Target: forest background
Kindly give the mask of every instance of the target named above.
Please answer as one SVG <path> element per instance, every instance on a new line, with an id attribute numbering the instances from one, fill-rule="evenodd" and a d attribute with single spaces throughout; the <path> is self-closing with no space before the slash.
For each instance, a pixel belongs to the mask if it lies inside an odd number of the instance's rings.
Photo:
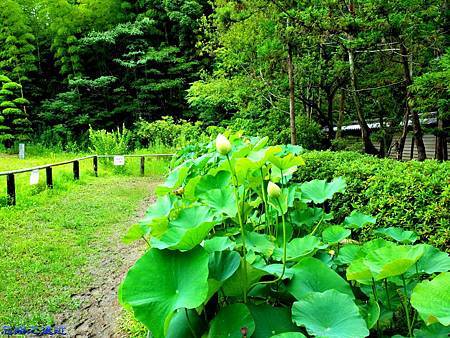
<path id="1" fill-rule="evenodd" d="M 163 128 L 188 121 L 192 124 L 240 129 L 251 135 L 268 135 L 273 143 L 294 143 L 312 149 L 341 149 L 348 146 L 342 138 L 342 126 L 353 121 L 359 125 L 361 144 L 366 153 L 385 156 L 395 141 L 402 150 L 408 132 L 413 133 L 420 161 L 426 158 L 422 138 L 423 132 L 433 132 L 438 138 L 438 147 L 445 147 L 449 122 L 450 62 L 448 38 L 448 5 L 446 0 L 345 0 L 304 1 L 284 0 L 244 0 L 238 1 L 208 0 L 3 0 L 0 9 L 0 140 L 7 149 L 23 141 L 64 148 L 86 147 L 90 128 L 112 130 L 124 126 L 140 135 L 151 132 L 150 123 L 163 119 Z M 428 116 L 437 117 L 437 125 L 428 131 L 421 121 Z M 381 127 L 375 131 L 368 126 L 376 121 Z M 438 160 L 445 155 L 444 149 L 437 149 Z"/>

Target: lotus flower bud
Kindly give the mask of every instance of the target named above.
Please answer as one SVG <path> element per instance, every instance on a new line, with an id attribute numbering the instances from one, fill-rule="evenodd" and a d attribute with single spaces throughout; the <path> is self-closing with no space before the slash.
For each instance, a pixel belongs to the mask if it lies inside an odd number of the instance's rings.
<path id="1" fill-rule="evenodd" d="M 331 250 L 328 251 L 329 255 L 333 257 L 335 255 L 335 251 L 331 249 Z"/>
<path id="2" fill-rule="evenodd" d="M 276 198 L 280 197 L 281 193 L 281 189 L 279 186 L 272 182 L 269 182 L 267 187 L 268 197 L 277 199 Z"/>
<path id="3" fill-rule="evenodd" d="M 223 134 L 219 134 L 216 139 L 216 148 L 218 152 L 222 155 L 226 155 L 230 152 L 232 147 L 230 142 Z"/>

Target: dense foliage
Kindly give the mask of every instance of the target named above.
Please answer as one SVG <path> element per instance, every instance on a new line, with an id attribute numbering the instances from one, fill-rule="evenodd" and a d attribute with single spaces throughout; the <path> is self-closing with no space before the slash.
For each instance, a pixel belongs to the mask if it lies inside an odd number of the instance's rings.
<path id="1" fill-rule="evenodd" d="M 446 250 L 450 250 L 450 216 L 449 212 L 450 198 L 450 187 L 448 183 L 450 166 L 448 162 L 440 164 L 433 161 L 427 161 L 423 163 L 414 162 L 399 162 L 388 159 L 378 159 L 352 152 L 308 152 L 303 155 L 307 164 L 296 173 L 295 180 L 299 182 L 303 182 L 315 179 L 323 179 L 328 180 L 340 176 L 344 177 L 347 183 L 346 193 L 339 195 L 330 202 L 328 206 L 338 220 L 342 220 L 352 209 L 356 208 L 377 217 L 377 224 L 365 227 L 362 232 L 365 238 L 374 236 L 373 229 L 380 227 L 399 227 L 417 232 L 424 241 Z"/>
<path id="2" fill-rule="evenodd" d="M 450 256 L 427 244 L 413 244 L 419 239 L 415 232 L 393 227 L 379 228 L 379 238 L 363 243 L 357 241 L 357 234 L 376 222 L 375 217 L 350 209 L 341 222 L 326 209 L 326 204 L 345 191 L 347 182 L 341 177 L 329 181 L 316 179 L 300 184 L 292 180 L 293 175 L 304 168 L 304 159 L 298 155 L 302 148 L 294 146 L 266 146 L 268 139 L 248 138 L 232 134 L 229 141 L 224 135 L 218 135 L 216 142 L 185 148 L 173 162 L 174 168 L 164 183 L 155 190 L 159 198 L 148 210 L 143 220 L 131 228 L 125 240 L 130 241 L 144 238 L 150 247 L 128 272 L 120 288 L 119 299 L 150 330 L 153 337 L 304 337 L 308 336 L 331 337 L 366 337 L 370 334 L 433 337 L 448 334 L 450 303 Z"/>
<path id="3" fill-rule="evenodd" d="M 402 122 L 410 120 L 420 156 L 423 128 L 419 118 L 436 111 L 439 124 L 432 131 L 444 141 L 448 131 L 449 56 L 446 36 L 448 8 L 444 0 L 404 0 L 387 3 L 379 0 L 350 1 L 224 0 L 136 0 L 4 0 L 0 9 L 0 75 L 6 76 L 20 86 L 19 98 L 31 102 L 22 118 L 30 121 L 39 140 L 57 143 L 86 141 L 89 128 L 113 130 L 124 124 L 128 128 L 141 119 L 151 122 L 164 116 L 212 125 L 244 130 L 250 134 L 268 135 L 274 142 L 296 142 L 310 148 L 330 147 L 346 122 L 357 120 L 361 128 L 366 152 L 378 153 L 373 144 L 381 142 L 380 155 L 384 155 L 402 131 Z M 380 122 L 380 130 L 375 133 L 367 126 L 369 122 Z M 7 146 L 23 137 L 2 136 Z M 31 132 L 30 128 L 22 128 L 20 135 Z M 11 128 L 9 124 L 0 123 L 1 128 Z"/>

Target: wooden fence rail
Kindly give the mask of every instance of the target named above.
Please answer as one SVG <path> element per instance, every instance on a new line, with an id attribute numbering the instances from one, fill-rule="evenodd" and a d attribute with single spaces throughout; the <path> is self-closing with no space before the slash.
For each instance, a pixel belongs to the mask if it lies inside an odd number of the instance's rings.
<path id="1" fill-rule="evenodd" d="M 51 164 L 42 165 L 29 168 L 13 170 L 4 172 L 0 172 L 0 176 L 6 176 L 7 188 L 7 205 L 11 206 L 16 205 L 16 196 L 15 175 L 28 172 L 32 172 L 36 170 L 41 170 L 45 169 L 46 175 L 46 184 L 48 188 L 53 189 L 53 167 L 55 167 L 72 164 L 73 168 L 73 174 L 74 180 L 80 180 L 80 162 L 85 160 L 92 159 L 94 175 L 98 178 L 98 158 L 114 158 L 115 156 L 132 157 L 140 157 L 140 172 L 141 176 L 145 176 L 145 159 L 148 157 L 161 158 L 174 156 L 174 154 L 143 154 L 141 155 L 91 155 L 83 157 Z"/>

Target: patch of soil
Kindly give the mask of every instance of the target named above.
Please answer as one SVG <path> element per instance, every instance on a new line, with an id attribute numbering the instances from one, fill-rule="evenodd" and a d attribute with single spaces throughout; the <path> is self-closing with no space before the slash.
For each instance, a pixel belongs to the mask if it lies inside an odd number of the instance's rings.
<path id="1" fill-rule="evenodd" d="M 160 182 L 152 182 L 148 184 L 149 188 L 149 197 L 143 200 L 135 216 L 130 221 L 118 226 L 117 231 L 113 231 L 109 247 L 100 249 L 100 259 L 96 261 L 95 266 L 88 267 L 88 271 L 92 274 L 93 281 L 88 290 L 81 294 L 73 295 L 74 299 L 81 304 L 78 310 L 72 311 L 68 311 L 55 317 L 57 325 L 65 326 L 68 337 L 124 337 L 118 332 L 117 321 L 123 311 L 117 300 L 118 287 L 127 271 L 142 254 L 145 248 L 145 244 L 142 240 L 130 245 L 124 244 L 121 239 L 131 225 L 135 222 L 142 218 L 149 205 L 154 201 L 153 193 L 155 186 Z"/>

